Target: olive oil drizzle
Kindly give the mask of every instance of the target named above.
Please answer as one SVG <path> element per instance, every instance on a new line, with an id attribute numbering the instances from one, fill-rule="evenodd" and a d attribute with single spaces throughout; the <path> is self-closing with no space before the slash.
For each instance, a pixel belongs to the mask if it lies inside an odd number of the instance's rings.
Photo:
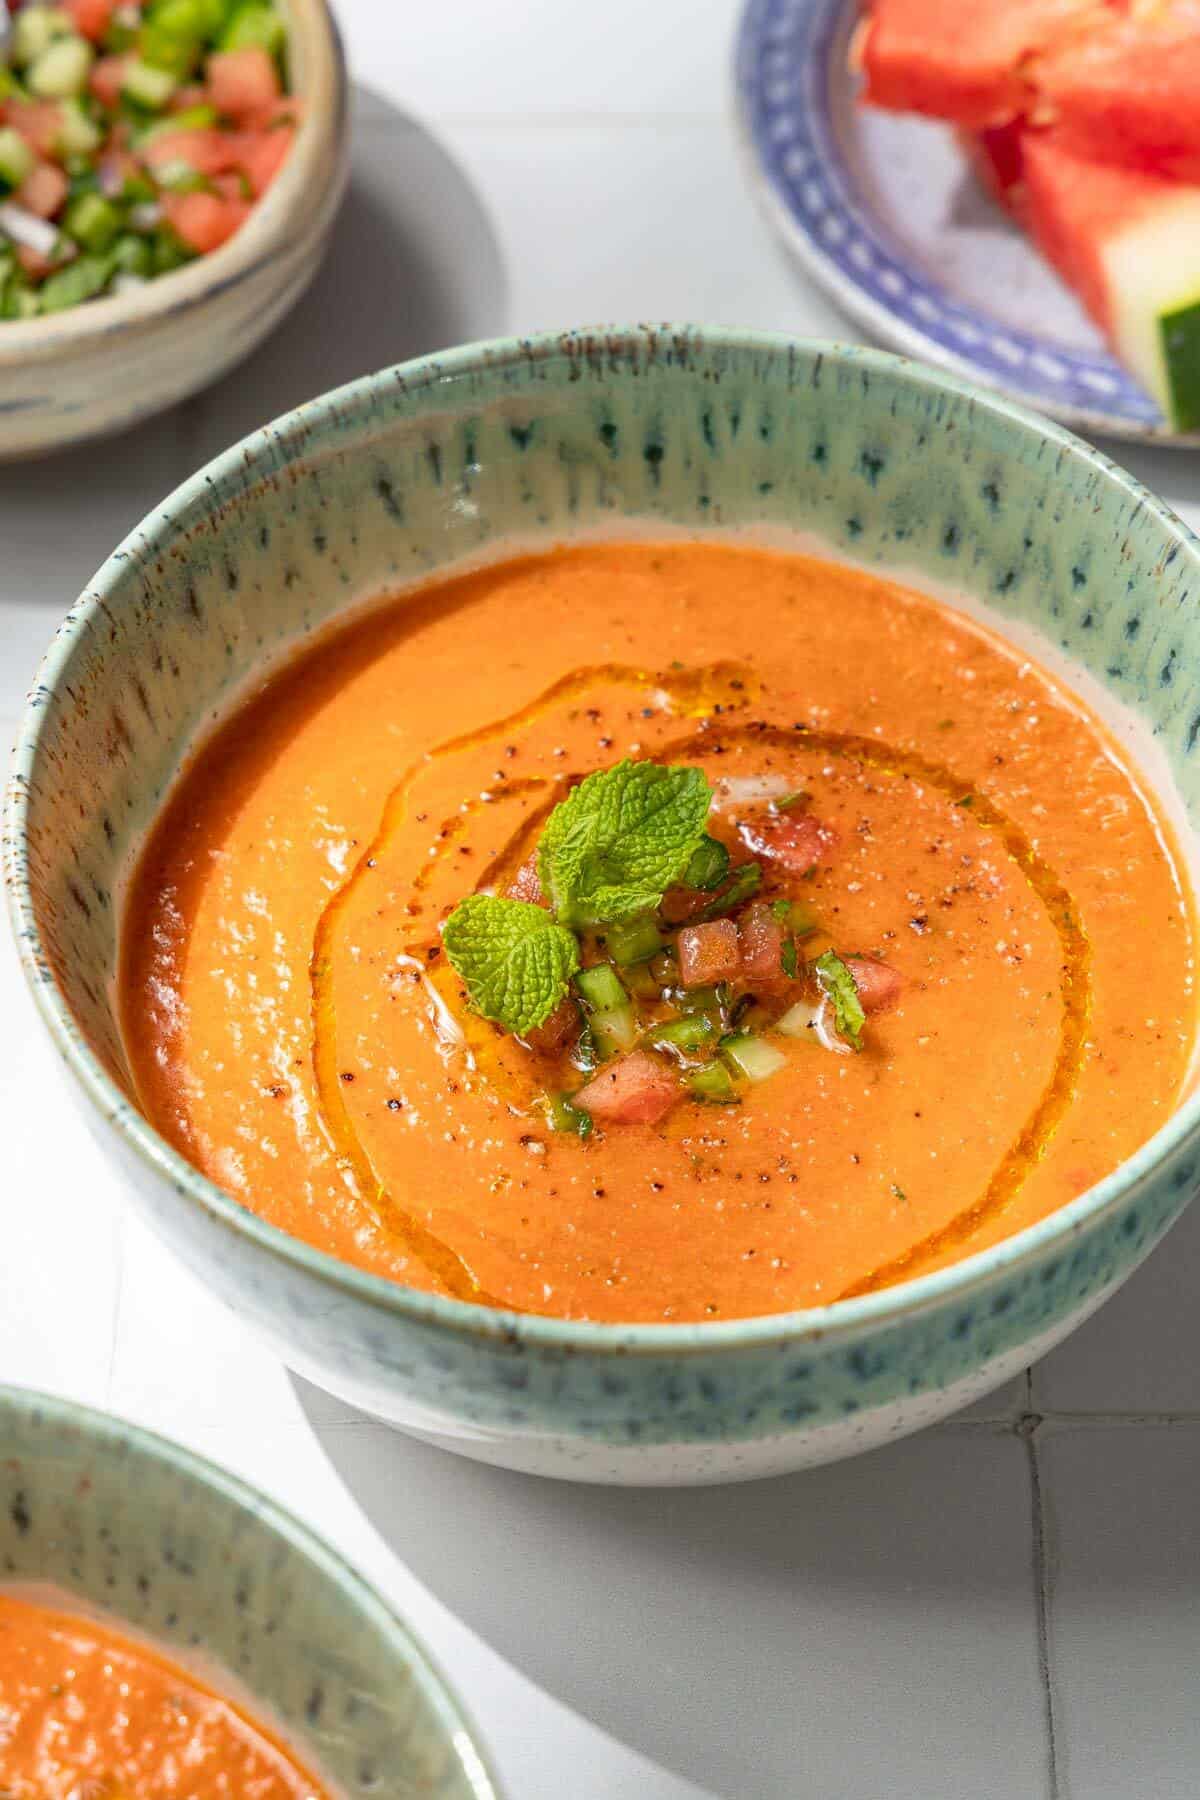
<path id="1" fill-rule="evenodd" d="M 553 684 L 529 705 L 484 728 L 450 739 L 407 771 L 388 796 L 377 831 L 326 905 L 317 923 L 309 968 L 313 1033 L 313 1062 L 318 1108 L 342 1170 L 380 1225 L 426 1267 L 454 1298 L 513 1310 L 482 1287 L 467 1261 L 389 1194 L 357 1132 L 344 1098 L 338 1065 L 332 953 L 339 925 L 360 881 L 379 861 L 405 822 L 413 785 L 430 763 L 489 744 L 532 724 L 557 704 L 603 685 L 660 691 L 673 714 L 697 721 L 689 732 L 655 749 L 658 762 L 716 749 L 751 746 L 787 751 L 810 750 L 859 764 L 881 774 L 924 782 L 961 805 L 969 800 L 973 821 L 994 836 L 1021 871 L 1056 931 L 1061 948 L 1062 1025 L 1052 1074 L 1016 1141 L 1006 1152 L 982 1195 L 943 1226 L 844 1290 L 837 1299 L 857 1297 L 911 1277 L 928 1261 L 968 1241 L 981 1224 L 1002 1212 L 1046 1149 L 1073 1098 L 1084 1059 L 1091 1008 L 1091 948 L 1071 894 L 1025 833 L 988 796 L 943 764 L 872 738 L 799 726 L 789 729 L 758 722 L 735 725 L 717 714 L 742 708 L 757 695 L 759 684 L 749 671 L 735 663 L 662 673 L 609 664 L 574 672 Z M 439 836 L 439 854 L 464 832 L 479 809 L 549 786 L 553 796 L 526 818 L 477 883 L 488 888 L 510 875 L 533 846 L 535 830 L 572 778 L 565 775 L 505 781 L 468 802 Z M 468 1015 L 463 1024 L 467 1050 L 476 1066 L 504 1087 L 498 1061 L 487 1053 L 495 1030 Z M 436 981 L 443 1004 L 449 1004 L 446 977 L 430 968 L 425 978 Z M 414 893 L 426 888 L 432 871 L 429 864 L 413 878 Z M 422 946 L 404 945 L 408 957 Z"/>
<path id="2" fill-rule="evenodd" d="M 627 686 L 661 693 L 675 715 L 704 719 L 723 705 L 742 704 L 759 690 L 757 680 L 747 668 L 733 662 L 659 673 L 616 663 L 578 670 L 552 684 L 528 705 L 482 728 L 451 738 L 407 770 L 389 794 L 376 832 L 324 907 L 316 925 L 309 967 L 313 1068 L 318 1111 L 343 1175 L 381 1228 L 433 1274 L 451 1296 L 483 1305 L 513 1308 L 484 1290 L 467 1261 L 389 1193 L 357 1133 L 344 1096 L 338 1052 L 332 952 L 338 928 L 361 880 L 377 865 L 406 820 L 412 788 L 429 764 L 503 739 L 533 723 L 557 705 L 603 686 Z M 459 836 L 480 806 L 518 797 L 548 782 L 549 777 L 504 781 L 476 798 L 444 830 L 442 849 Z M 414 878 L 414 891 L 422 891 L 430 879 L 428 866 Z M 483 1029 L 472 1033 L 475 1049 L 486 1058 Z"/>

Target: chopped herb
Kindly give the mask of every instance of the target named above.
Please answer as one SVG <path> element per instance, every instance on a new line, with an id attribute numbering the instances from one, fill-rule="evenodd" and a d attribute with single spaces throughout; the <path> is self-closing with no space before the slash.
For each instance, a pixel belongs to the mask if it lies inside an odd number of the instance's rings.
<path id="1" fill-rule="evenodd" d="M 777 899 L 771 903 L 771 911 L 773 919 L 780 923 L 786 923 L 790 916 L 792 902 L 785 899 Z"/>
<path id="2" fill-rule="evenodd" d="M 856 1050 L 861 1049 L 861 1036 L 865 1021 L 865 1014 L 850 968 L 831 950 L 816 960 L 814 967 L 818 983 L 833 1007 L 835 1028 Z"/>
<path id="3" fill-rule="evenodd" d="M 753 896 L 761 885 L 762 873 L 758 862 L 748 862 L 735 869 L 728 885 L 699 915 L 701 921 L 709 921 L 723 916 Z"/>
<path id="4" fill-rule="evenodd" d="M 460 902 L 443 925 L 443 940 L 450 962 L 466 984 L 473 1009 L 520 1036 L 542 1025 L 569 992 L 571 979 L 579 965 L 579 947 L 573 934 L 554 922 L 541 906 L 485 894 L 473 894 Z"/>
<path id="5" fill-rule="evenodd" d="M 781 953 L 781 965 L 783 972 L 788 979 L 795 979 L 798 971 L 798 960 L 797 947 L 794 939 L 789 938 L 784 942 Z"/>
<path id="6" fill-rule="evenodd" d="M 785 812 L 791 810 L 802 810 L 811 804 L 811 794 L 804 790 L 795 790 L 778 798 L 771 803 L 772 810 L 776 812 Z"/>
<path id="7" fill-rule="evenodd" d="M 705 836 L 688 864 L 683 877 L 683 886 L 701 891 L 710 891 L 718 887 L 727 877 L 730 865 L 729 853 L 724 845 L 710 836 Z"/>
<path id="8" fill-rule="evenodd" d="M 974 796 L 971 794 L 966 794 L 955 801 L 955 805 L 962 808 L 970 808 L 974 802 Z"/>
<path id="9" fill-rule="evenodd" d="M 551 813 L 540 841 L 538 859 L 540 882 L 560 923 L 571 926 L 603 925 L 650 911 L 658 905 L 667 889 L 680 879 L 705 836 L 704 827 L 711 801 L 711 789 L 699 769 L 627 760 L 589 776 Z"/>
<path id="10" fill-rule="evenodd" d="M 904 1190 L 897 1184 L 894 1181 L 891 1185 L 891 1191 L 895 1198 L 901 1202 L 907 1202 L 907 1196 Z"/>

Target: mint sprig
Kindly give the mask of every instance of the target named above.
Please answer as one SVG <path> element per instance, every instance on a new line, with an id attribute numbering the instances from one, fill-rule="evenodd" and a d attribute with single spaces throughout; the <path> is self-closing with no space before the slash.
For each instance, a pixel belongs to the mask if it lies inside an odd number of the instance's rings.
<path id="1" fill-rule="evenodd" d="M 563 1001 L 581 961 L 575 934 L 554 922 L 543 907 L 479 892 L 467 897 L 451 913 L 443 926 L 443 941 L 449 961 L 466 984 L 473 1009 L 520 1037 L 542 1025 Z"/>
<path id="2" fill-rule="evenodd" d="M 539 875 L 553 912 L 562 924 L 578 928 L 615 922 L 658 907 L 667 889 L 680 879 L 705 836 L 704 828 L 711 802 L 711 789 L 699 769 L 626 761 L 588 776 L 550 815 L 539 846 Z"/>
<path id="3" fill-rule="evenodd" d="M 836 1031 L 850 1042 L 855 1050 L 862 1049 L 861 1036 L 867 1018 L 850 969 L 835 952 L 830 951 L 817 958 L 813 966 L 819 986 L 831 1003 Z"/>

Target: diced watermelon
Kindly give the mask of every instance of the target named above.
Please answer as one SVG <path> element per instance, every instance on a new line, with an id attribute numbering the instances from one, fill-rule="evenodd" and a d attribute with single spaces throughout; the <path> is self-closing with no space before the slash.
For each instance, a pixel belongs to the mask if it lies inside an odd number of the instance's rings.
<path id="1" fill-rule="evenodd" d="M 769 902 L 755 902 L 744 913 L 738 924 L 740 956 L 740 974 L 743 979 L 754 982 L 778 981 L 783 978 L 782 961 L 784 934 L 782 925 L 775 919 Z"/>
<path id="2" fill-rule="evenodd" d="M 857 956 L 848 956 L 843 959 L 851 974 L 864 1010 L 869 1013 L 888 1009 L 897 1002 L 903 987 L 903 980 L 899 973 L 889 965 L 872 958 Z"/>
<path id="3" fill-rule="evenodd" d="M 93 65 L 89 77 L 89 92 L 106 108 L 112 110 L 119 105 L 126 66 L 130 58 L 124 55 L 112 55 L 99 58 Z"/>
<path id="4" fill-rule="evenodd" d="M 23 100 L 13 99 L 8 102 L 4 110 L 7 123 L 15 129 L 40 158 L 53 158 L 58 155 L 63 121 L 62 106 L 56 101 Z"/>
<path id="5" fill-rule="evenodd" d="M 64 0 L 65 8 L 71 18 L 75 31 L 94 42 L 99 42 L 108 30 L 118 0 Z"/>
<path id="6" fill-rule="evenodd" d="M 15 252 L 17 261 L 23 272 L 33 281 L 39 281 L 51 273 L 55 265 L 52 261 L 26 245 L 21 244 L 16 246 Z"/>
<path id="7" fill-rule="evenodd" d="M 1113 10 L 1093 32 L 1049 48 L 1037 63 L 1038 122 L 1054 123 L 1071 146 L 1099 159 L 1147 169 L 1182 180 L 1200 182 L 1200 9 L 1194 0 L 1163 0 L 1162 4 L 1132 6 L 1128 14 Z"/>
<path id="8" fill-rule="evenodd" d="M 731 977 L 737 973 L 741 965 L 741 953 L 737 925 L 728 918 L 684 927 L 677 940 L 681 984 L 686 988 L 708 986 Z"/>
<path id="9" fill-rule="evenodd" d="M 952 0 L 876 0 L 855 39 L 855 54 L 865 76 L 864 101 L 891 110 L 924 113 L 976 130 L 1004 122 L 1028 110 L 1031 94 L 1028 77 L 1029 60 L 1066 36 L 1074 35 L 1104 13 L 1104 0 L 969 0 L 969 4 L 954 4 Z"/>
<path id="10" fill-rule="evenodd" d="M 210 127 L 165 131 L 145 145 L 142 155 L 150 170 L 161 170 L 176 162 L 185 163 L 202 175 L 211 176 L 233 169 L 238 161 L 240 145 L 235 135 Z"/>
<path id="11" fill-rule="evenodd" d="M 210 100 L 218 111 L 235 119 L 241 119 L 278 101 L 282 93 L 276 64 L 268 52 L 259 46 L 248 46 L 240 49 L 215 53 L 208 58 L 206 68 Z"/>
<path id="12" fill-rule="evenodd" d="M 69 188 L 68 178 L 61 168 L 51 162 L 38 162 L 30 171 L 15 194 L 16 202 L 40 218 L 51 219 L 58 213 L 66 200 Z"/>
<path id="13" fill-rule="evenodd" d="M 825 859 L 837 843 L 837 833 L 811 814 L 765 813 L 757 817 L 739 822 L 738 830 L 743 843 L 756 855 L 774 863 L 794 876 L 803 876 Z"/>
<path id="14" fill-rule="evenodd" d="M 257 198 L 269 188 L 289 155 L 295 136 L 292 126 L 278 126 L 258 133 L 244 131 L 236 135 L 238 142 L 237 165 L 246 175 Z"/>
<path id="15" fill-rule="evenodd" d="M 1019 218 L 1021 214 L 1021 196 L 1020 189 L 1023 167 L 1022 143 L 1027 128 L 1022 121 L 1014 120 L 1005 125 L 990 128 L 977 134 L 963 130 L 959 132 L 959 141 L 979 181 L 998 203 L 1013 216 Z"/>
<path id="16" fill-rule="evenodd" d="M 164 216 L 179 238 L 197 253 L 206 254 L 218 248 L 234 235 L 251 211 L 250 203 L 231 200 L 206 192 L 177 193 L 163 196 Z"/>
<path id="17" fill-rule="evenodd" d="M 1116 354 L 1151 392 L 1176 430 L 1200 430 L 1200 187 L 1086 158 L 1061 140 L 1056 132 L 1030 132 L 1023 139 L 1023 204 L 1027 225 L 1043 254 L 1053 263 L 1107 336 Z"/>
<path id="18" fill-rule="evenodd" d="M 571 1097 L 571 1105 L 598 1120 L 616 1123 L 657 1123 L 665 1116 L 680 1097 L 681 1091 L 677 1076 L 667 1064 L 646 1051 L 634 1051 L 603 1068 L 593 1079 Z"/>
<path id="19" fill-rule="evenodd" d="M 567 997 L 542 1025 L 524 1034 L 524 1040 L 536 1053 L 549 1057 L 560 1055 L 579 1033 L 579 1012 L 576 1002 Z"/>

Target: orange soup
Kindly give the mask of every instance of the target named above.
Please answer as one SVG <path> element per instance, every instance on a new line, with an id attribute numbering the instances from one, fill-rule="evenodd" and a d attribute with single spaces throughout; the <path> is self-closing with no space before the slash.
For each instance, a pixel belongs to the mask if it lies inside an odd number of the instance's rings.
<path id="1" fill-rule="evenodd" d="M 0 1593 L 0 1793 L 10 1800 L 325 1800 L 328 1792 L 268 1730 L 177 1665 L 90 1618 Z"/>
<path id="2" fill-rule="evenodd" d="M 703 542 L 580 546 L 488 567 L 392 601 L 305 652 L 262 687 L 191 761 L 150 839 L 128 896 L 122 987 L 124 1027 L 141 1103 L 156 1126 L 195 1165 L 273 1224 L 356 1266 L 422 1289 L 531 1312 L 604 1321 L 722 1319 L 820 1304 L 892 1284 L 978 1250 L 1044 1217 L 1112 1171 L 1166 1120 L 1181 1094 L 1194 1040 L 1192 903 L 1173 839 L 1155 800 L 1106 727 L 1056 678 L 964 614 L 864 572 L 792 554 Z"/>

